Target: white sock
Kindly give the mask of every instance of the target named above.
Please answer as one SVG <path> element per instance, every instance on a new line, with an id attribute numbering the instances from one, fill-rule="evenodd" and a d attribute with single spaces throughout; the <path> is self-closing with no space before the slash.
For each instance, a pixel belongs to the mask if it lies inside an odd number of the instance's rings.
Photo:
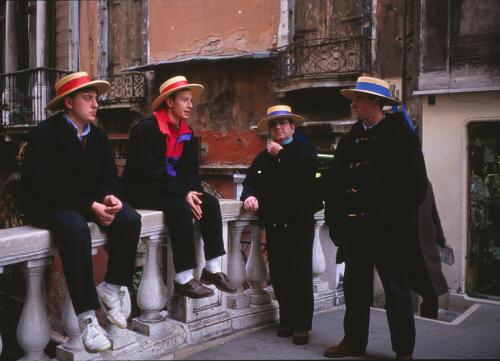
<path id="1" fill-rule="evenodd" d="M 77 319 L 80 321 L 85 319 L 90 316 L 92 316 L 96 317 L 96 313 L 95 310 L 92 309 L 92 310 L 85 311 L 77 315 Z"/>
<path id="2" fill-rule="evenodd" d="M 219 257 L 217 257 L 210 260 L 206 260 L 206 263 L 204 268 L 209 272 L 212 273 L 216 273 L 221 272 L 221 269 L 219 265 Z"/>
<path id="3" fill-rule="evenodd" d="M 176 273 L 175 278 L 175 282 L 179 284 L 185 284 L 190 281 L 193 277 L 193 269 L 189 269 L 189 270 L 182 271 L 178 273 Z"/>

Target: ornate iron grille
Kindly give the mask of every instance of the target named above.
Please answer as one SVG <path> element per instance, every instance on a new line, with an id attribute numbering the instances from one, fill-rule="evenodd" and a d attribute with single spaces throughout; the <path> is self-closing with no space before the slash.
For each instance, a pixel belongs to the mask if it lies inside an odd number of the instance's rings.
<path id="1" fill-rule="evenodd" d="M 1 125 L 6 128 L 23 127 L 34 126 L 49 116 L 46 106 L 48 102 L 55 96 L 54 84 L 61 78 L 71 72 L 55 69 L 40 67 L 17 71 L 12 73 L 2 74 L 0 78 L 1 102 L 0 106 L 1 110 Z"/>
<path id="2" fill-rule="evenodd" d="M 146 81 L 144 73 L 138 72 L 126 72 L 106 79 L 110 84 L 110 90 L 102 96 L 101 100 L 103 104 L 126 102 L 144 102 L 146 95 Z"/>
<path id="3" fill-rule="evenodd" d="M 280 85 L 296 78 L 325 78 L 337 77 L 341 75 L 358 74 L 365 72 L 370 72 L 371 47 L 369 38 L 362 36 L 343 39 L 315 39 L 292 44 L 288 46 L 278 48 L 273 51 L 276 64 L 273 75 L 273 81 Z"/>

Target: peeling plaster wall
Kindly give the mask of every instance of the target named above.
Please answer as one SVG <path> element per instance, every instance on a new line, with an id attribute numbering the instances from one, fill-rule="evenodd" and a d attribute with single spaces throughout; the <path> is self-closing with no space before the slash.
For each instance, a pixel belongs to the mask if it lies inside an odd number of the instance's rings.
<path id="1" fill-rule="evenodd" d="M 184 74 L 190 82 L 201 83 L 206 87 L 200 98 L 195 101 L 193 111 L 189 123 L 194 129 L 196 135 L 202 137 L 202 143 L 201 164 L 238 164 L 249 165 L 255 154 L 264 147 L 265 137 L 250 129 L 255 124 L 264 116 L 267 108 L 275 103 L 274 93 L 268 84 L 271 74 L 271 64 L 268 59 L 263 60 L 240 60 L 217 62 L 201 62 L 168 67 L 168 71 L 158 71 L 155 81 L 155 92 L 152 96 L 157 97 L 159 85 L 170 77 L 179 74 Z"/>
<path id="2" fill-rule="evenodd" d="M 240 55 L 255 52 L 265 51 L 274 46 L 277 41 L 277 36 L 280 19 L 280 0 L 242 0 L 151 0 L 149 8 L 149 33 L 150 59 L 151 63 L 169 60 L 178 60 L 202 56 L 225 56 Z"/>
<path id="3" fill-rule="evenodd" d="M 99 29 L 98 16 L 98 1 L 92 0 L 84 1 L 79 2 L 79 23 L 80 27 L 79 32 L 80 46 L 79 50 L 80 54 L 80 70 L 88 72 L 91 77 L 97 77 L 98 73 L 97 69 L 99 52 L 98 43 L 99 36 L 98 33 Z"/>

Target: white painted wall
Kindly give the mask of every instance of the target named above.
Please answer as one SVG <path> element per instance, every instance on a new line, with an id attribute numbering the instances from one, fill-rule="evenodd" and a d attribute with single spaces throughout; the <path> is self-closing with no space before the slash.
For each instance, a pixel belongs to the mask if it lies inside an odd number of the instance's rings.
<path id="1" fill-rule="evenodd" d="M 500 121 L 500 91 L 460 93 L 437 95 L 435 105 L 428 105 L 428 96 L 424 96 L 422 119 L 422 134 L 423 150 L 429 178 L 433 185 L 438 209 L 448 244 L 454 248 L 455 262 L 454 266 L 442 265 L 443 271 L 450 287 L 450 292 L 459 293 L 464 291 L 465 285 L 467 230 L 467 124 L 473 121 Z"/>

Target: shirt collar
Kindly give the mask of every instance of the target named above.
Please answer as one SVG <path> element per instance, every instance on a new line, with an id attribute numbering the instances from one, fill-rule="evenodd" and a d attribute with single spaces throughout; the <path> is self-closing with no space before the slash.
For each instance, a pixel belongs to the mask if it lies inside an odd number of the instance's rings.
<path id="1" fill-rule="evenodd" d="M 178 126 L 172 121 L 167 112 L 165 108 L 161 108 L 153 112 L 158 124 L 160 131 L 164 134 L 170 137 L 171 136 L 171 132 L 170 128 L 177 129 L 179 135 L 184 134 L 191 133 L 191 130 L 185 121 L 182 118 Z"/>
<path id="2" fill-rule="evenodd" d="M 78 133 L 78 128 L 77 126 L 69 116 L 67 113 L 63 113 L 65 114 L 63 116 L 67 123 L 74 129 L 76 134 L 81 141 L 83 137 L 87 136 L 90 132 L 91 128 L 89 123 L 85 124 L 84 128 L 81 134 L 79 136 Z"/>

